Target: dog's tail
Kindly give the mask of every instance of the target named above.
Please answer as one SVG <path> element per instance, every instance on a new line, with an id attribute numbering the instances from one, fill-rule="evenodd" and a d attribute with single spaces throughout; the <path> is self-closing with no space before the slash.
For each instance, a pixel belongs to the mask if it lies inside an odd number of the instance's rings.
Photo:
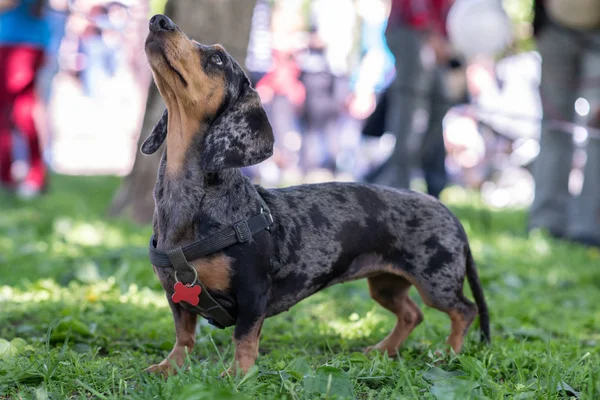
<path id="1" fill-rule="evenodd" d="M 490 325 L 488 309 L 475 263 L 469 246 L 467 243 L 466 248 L 467 263 L 466 261 L 466 275 L 478 309 L 481 334 L 481 340 L 489 344 L 490 342 Z"/>

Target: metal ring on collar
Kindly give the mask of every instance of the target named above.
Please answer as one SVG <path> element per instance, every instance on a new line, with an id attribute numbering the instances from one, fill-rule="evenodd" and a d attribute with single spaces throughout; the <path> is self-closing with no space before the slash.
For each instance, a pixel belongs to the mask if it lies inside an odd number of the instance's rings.
<path id="1" fill-rule="evenodd" d="M 194 280 L 188 285 L 191 286 L 195 285 L 198 281 L 198 271 L 190 265 L 191 268 L 194 272 Z M 177 276 L 177 272 L 176 269 L 174 274 L 176 282 L 180 282 L 180 281 Z"/>

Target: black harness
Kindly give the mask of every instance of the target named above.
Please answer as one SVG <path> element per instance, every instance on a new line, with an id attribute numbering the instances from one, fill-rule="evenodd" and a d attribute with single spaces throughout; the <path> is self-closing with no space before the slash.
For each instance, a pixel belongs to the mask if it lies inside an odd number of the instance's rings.
<path id="1" fill-rule="evenodd" d="M 200 285 L 199 301 L 197 305 L 193 305 L 184 301 L 180 304 L 189 311 L 200 315 L 207 319 L 209 323 L 219 328 L 223 328 L 234 325 L 236 321 L 208 292 L 203 284 L 198 280 L 197 271 L 189 262 L 239 243 L 244 243 L 250 240 L 254 235 L 263 230 L 269 230 L 274 221 L 269 209 L 263 199 L 259 196 L 261 207 L 260 213 L 248 219 L 240 221 L 225 229 L 205 239 L 197 241 L 184 247 L 178 247 L 169 251 L 165 252 L 156 249 L 156 239 L 153 234 L 150 241 L 149 252 L 151 264 L 158 268 L 174 268 L 176 281 L 181 282 L 190 282 L 191 286 Z"/>

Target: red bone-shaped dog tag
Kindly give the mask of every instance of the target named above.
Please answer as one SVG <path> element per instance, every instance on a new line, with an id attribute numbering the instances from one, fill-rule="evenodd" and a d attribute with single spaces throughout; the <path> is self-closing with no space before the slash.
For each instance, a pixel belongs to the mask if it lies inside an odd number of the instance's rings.
<path id="1" fill-rule="evenodd" d="M 185 285 L 181 282 L 177 282 L 174 286 L 175 291 L 172 297 L 172 302 L 177 303 L 184 301 L 194 306 L 196 306 L 199 302 L 199 296 L 201 292 L 201 288 L 199 285 L 195 285 L 191 286 Z"/>

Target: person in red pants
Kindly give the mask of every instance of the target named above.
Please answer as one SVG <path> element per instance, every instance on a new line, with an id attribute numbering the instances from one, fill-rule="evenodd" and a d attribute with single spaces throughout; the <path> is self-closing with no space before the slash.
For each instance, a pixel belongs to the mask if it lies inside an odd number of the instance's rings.
<path id="1" fill-rule="evenodd" d="M 36 76 L 44 61 L 44 50 L 49 43 L 50 35 L 49 27 L 42 15 L 45 0 L 0 0 L 0 186 L 11 189 L 16 189 L 19 194 L 26 197 L 36 196 L 45 188 L 47 177 L 46 168 L 43 160 L 39 137 L 33 117 L 34 110 L 38 103 L 35 88 Z M 17 185 L 12 176 L 11 171 L 13 147 L 11 134 L 16 131 L 24 136 L 29 152 L 29 169 L 24 181 Z"/>

